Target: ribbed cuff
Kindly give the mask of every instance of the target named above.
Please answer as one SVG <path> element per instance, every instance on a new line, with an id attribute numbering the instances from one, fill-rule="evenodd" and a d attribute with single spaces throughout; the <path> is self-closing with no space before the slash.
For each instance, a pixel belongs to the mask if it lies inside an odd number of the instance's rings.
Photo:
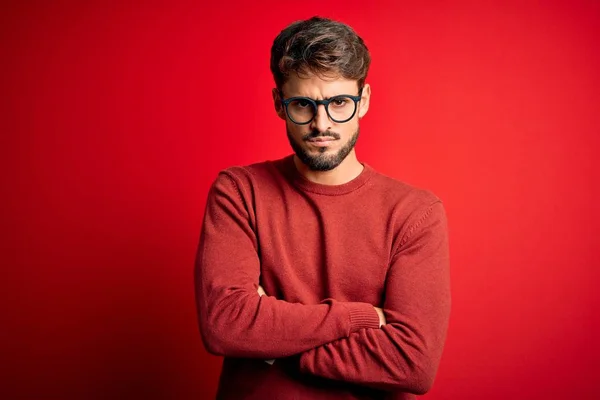
<path id="1" fill-rule="evenodd" d="M 371 304 L 358 302 L 354 302 L 352 303 L 346 303 L 349 309 L 350 323 L 350 332 L 355 332 L 361 329 L 370 328 L 379 328 L 380 322 L 378 313 Z"/>

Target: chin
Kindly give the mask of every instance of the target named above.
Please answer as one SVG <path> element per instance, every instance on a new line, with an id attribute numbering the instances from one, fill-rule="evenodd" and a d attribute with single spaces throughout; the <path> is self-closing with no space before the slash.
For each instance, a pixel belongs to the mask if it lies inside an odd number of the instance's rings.
<path id="1" fill-rule="evenodd" d="M 332 146 L 326 146 L 328 147 L 312 148 L 307 149 L 307 151 L 313 154 L 319 154 L 332 153 L 333 151 Z"/>
<path id="2" fill-rule="evenodd" d="M 298 158 L 310 169 L 314 171 L 328 171 L 334 169 L 343 162 L 353 149 L 357 141 L 359 134 L 358 128 L 353 136 L 344 143 L 339 139 L 335 141 L 332 145 L 324 147 L 316 147 L 304 142 L 293 137 L 288 129 L 287 136 L 290 144 Z"/>
<path id="3" fill-rule="evenodd" d="M 300 157 L 304 164 L 308 166 L 310 170 L 317 171 L 328 171 L 333 169 L 337 167 L 342 161 L 338 152 L 320 152 L 314 153 L 314 152 L 310 154 L 304 154 L 304 157 Z"/>

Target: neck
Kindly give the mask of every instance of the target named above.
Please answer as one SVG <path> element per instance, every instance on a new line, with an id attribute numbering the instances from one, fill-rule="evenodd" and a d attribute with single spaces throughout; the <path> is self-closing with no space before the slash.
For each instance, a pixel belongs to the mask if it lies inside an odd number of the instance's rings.
<path id="1" fill-rule="evenodd" d="M 330 185 L 339 185 L 344 184 L 356 178 L 363 171 L 364 167 L 357 159 L 355 151 L 353 151 L 335 168 L 328 171 L 315 171 L 311 170 L 294 154 L 294 162 L 297 170 L 308 180 L 317 184 Z"/>

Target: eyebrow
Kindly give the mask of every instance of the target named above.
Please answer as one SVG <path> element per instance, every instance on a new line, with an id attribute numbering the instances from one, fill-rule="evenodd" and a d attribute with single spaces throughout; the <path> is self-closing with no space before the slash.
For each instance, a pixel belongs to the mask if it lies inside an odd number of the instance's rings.
<path id="1" fill-rule="evenodd" d="M 348 96 L 348 94 L 346 93 L 341 93 L 335 95 L 323 97 L 322 100 L 328 100 L 335 97 L 342 96 Z M 321 99 L 316 99 L 309 96 L 295 95 L 297 96 L 291 96 L 288 98 L 296 97 L 300 97 L 307 98 L 313 100 L 319 100 Z"/>
<path id="2" fill-rule="evenodd" d="M 329 100 L 332 98 L 340 96 L 351 96 L 355 97 L 358 96 L 353 94 L 347 93 L 341 93 L 330 96 L 323 97 L 322 101 L 323 100 Z M 288 95 L 287 99 L 291 98 L 306 98 L 310 99 L 314 101 L 318 101 L 320 99 L 316 99 L 309 96 L 301 95 L 296 95 L 290 96 Z M 280 94 L 283 99 L 286 99 L 286 97 L 282 89 L 279 89 Z M 358 95 L 360 96 L 361 94 L 362 88 L 360 88 L 359 91 Z"/>

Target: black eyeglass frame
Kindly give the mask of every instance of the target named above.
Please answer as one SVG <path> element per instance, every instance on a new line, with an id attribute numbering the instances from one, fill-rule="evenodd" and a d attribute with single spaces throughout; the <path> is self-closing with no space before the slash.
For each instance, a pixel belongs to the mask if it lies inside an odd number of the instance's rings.
<path id="1" fill-rule="evenodd" d="M 286 99 L 283 99 L 283 92 L 279 89 L 279 93 L 281 101 L 284 106 L 286 114 L 292 122 L 298 125 L 306 125 L 313 121 L 316 116 L 318 108 L 321 104 L 325 106 L 326 113 L 331 120 L 337 123 L 344 123 L 350 121 L 355 115 L 358 108 L 357 103 L 361 100 L 363 88 L 360 88 L 358 96 L 343 94 L 334 96 L 328 99 L 320 100 L 315 100 L 308 97 L 297 96 Z M 293 100 L 303 100 L 312 104 L 314 112 L 312 118 L 306 122 L 296 122 L 289 113 L 288 106 Z M 340 98 L 350 98 L 354 103 L 354 110 L 351 116 L 344 120 L 337 120 L 330 115 L 328 107 L 330 103 Z"/>

